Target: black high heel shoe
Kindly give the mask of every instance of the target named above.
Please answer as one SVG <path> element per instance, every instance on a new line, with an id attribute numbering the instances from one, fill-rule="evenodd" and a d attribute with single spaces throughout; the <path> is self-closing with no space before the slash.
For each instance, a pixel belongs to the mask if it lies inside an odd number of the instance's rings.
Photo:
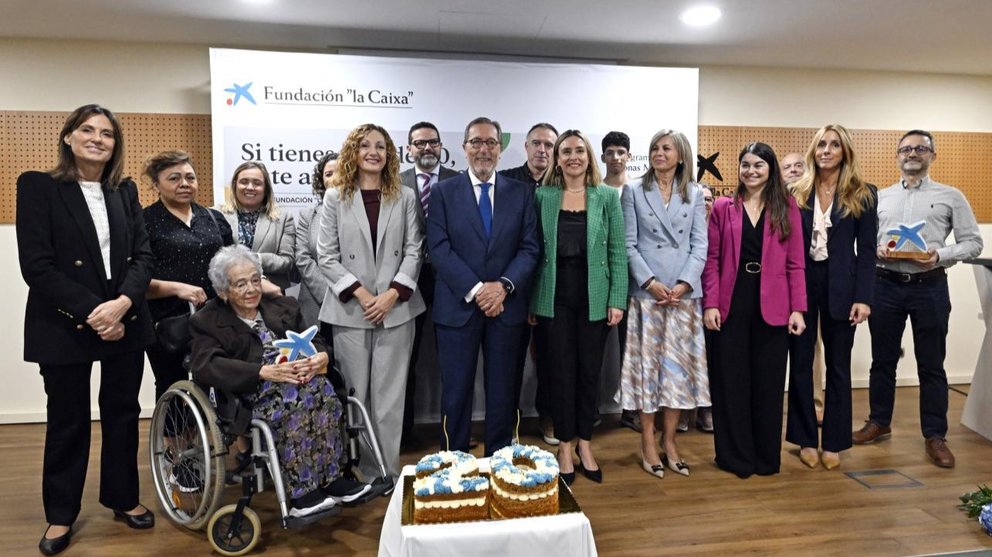
<path id="1" fill-rule="evenodd" d="M 587 478 L 597 483 L 603 483 L 603 475 L 601 467 L 594 470 L 590 470 L 585 467 L 579 454 L 576 448 L 576 457 L 578 458 L 577 469 Z"/>
<path id="2" fill-rule="evenodd" d="M 559 471 L 559 475 L 561 479 L 565 482 L 567 486 L 571 486 L 575 479 L 576 475 L 574 470 L 574 468 L 572 472 L 566 473 Z M 558 459 L 558 454 L 556 454 L 556 462 Z M 560 468 L 560 462 L 559 465 Z"/>
<path id="3" fill-rule="evenodd" d="M 70 526 L 68 531 L 64 534 L 55 538 L 50 539 L 46 537 L 48 530 L 51 526 L 50 524 L 39 543 L 39 551 L 46 556 L 50 556 L 58 554 L 65 550 L 69 546 L 72 533 L 72 527 Z"/>
<path id="4" fill-rule="evenodd" d="M 113 510 L 114 518 L 123 519 L 128 527 L 135 529 L 149 529 L 153 527 L 155 523 L 155 518 L 153 513 L 145 507 L 145 512 L 138 515 L 131 515 L 124 511 Z"/>

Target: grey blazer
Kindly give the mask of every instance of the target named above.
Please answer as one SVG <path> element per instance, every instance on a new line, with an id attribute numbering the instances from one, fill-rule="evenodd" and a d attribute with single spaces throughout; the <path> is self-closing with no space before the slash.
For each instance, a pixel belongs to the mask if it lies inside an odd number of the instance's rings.
<path id="1" fill-rule="evenodd" d="M 684 202 L 677 191 L 673 191 L 669 204 L 666 209 L 657 184 L 652 181 L 650 189 L 646 191 L 639 180 L 627 184 L 623 189 L 621 200 L 626 230 L 626 245 L 630 277 L 629 296 L 649 299 L 654 298 L 641 287 L 652 277 L 671 289 L 678 281 L 686 282 L 692 289 L 688 298 L 702 298 L 701 276 L 706 261 L 708 242 L 705 204 L 702 191 L 698 184 L 691 182 L 689 188 L 688 202 Z"/>
<path id="2" fill-rule="evenodd" d="M 318 324 L 320 308 L 328 287 L 327 280 L 319 268 L 317 260 L 317 240 L 319 229 L 321 204 L 319 204 L 299 212 L 296 227 L 295 252 L 295 262 L 301 280 L 298 298 L 305 323 L 309 326 Z"/>
<path id="3" fill-rule="evenodd" d="M 415 166 L 400 173 L 401 182 L 403 186 L 412 189 L 418 202 L 417 205 L 417 217 L 422 230 L 426 230 L 426 222 L 423 207 L 419 201 L 419 190 L 417 182 L 417 170 Z M 438 179 L 434 184 L 448 178 L 456 176 L 458 172 L 439 165 L 438 170 Z"/>
<path id="4" fill-rule="evenodd" d="M 293 217 L 282 212 L 274 221 L 263 213 L 258 216 L 253 244 L 250 249 L 259 255 L 264 273 L 268 279 L 284 290 L 291 285 L 291 278 L 295 273 L 294 249 L 295 239 L 295 226 Z M 232 230 L 235 242 L 240 243 L 238 221 L 236 212 L 227 212 L 221 209 Z"/>
<path id="5" fill-rule="evenodd" d="M 411 189 L 400 187 L 400 198 L 392 200 L 383 199 L 379 210 L 377 246 L 372 245 L 369 225 L 360 194 L 356 192 L 350 200 L 343 199 L 337 188 L 327 189 L 319 216 L 319 231 L 317 241 L 317 263 L 328 284 L 319 315 L 320 321 L 354 328 L 373 328 L 372 324 L 363 318 L 363 309 L 356 298 L 342 304 L 339 295 L 357 281 L 374 295 L 385 292 L 393 281 L 412 289 L 414 294 L 405 302 L 397 302 L 384 320 L 383 327 L 390 328 L 403 324 L 425 311 L 425 304 L 416 284 L 422 263 L 423 229 L 417 218 L 418 197 Z"/>

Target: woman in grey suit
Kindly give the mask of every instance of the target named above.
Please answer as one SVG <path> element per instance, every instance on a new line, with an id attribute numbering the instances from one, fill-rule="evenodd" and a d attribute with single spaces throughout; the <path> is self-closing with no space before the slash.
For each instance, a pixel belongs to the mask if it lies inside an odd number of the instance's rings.
<path id="1" fill-rule="evenodd" d="M 681 410 L 710 405 L 701 302 L 701 276 L 705 263 L 708 242 L 704 195 L 699 185 L 693 182 L 693 154 L 685 134 L 671 130 L 660 130 L 652 139 L 649 148 L 650 168 L 639 181 L 628 184 L 622 195 L 630 278 L 627 339 L 621 374 L 620 402 L 625 410 L 640 410 L 642 466 L 648 473 L 661 478 L 664 472 L 663 461 L 676 473 L 689 476 L 689 468 L 678 452 L 675 436 Z M 662 445 L 665 454 L 659 459 L 655 437 L 655 413 L 663 408 Z"/>
<path id="2" fill-rule="evenodd" d="M 259 255 L 263 267 L 264 277 L 285 291 L 291 284 L 291 276 L 295 274 L 294 248 L 295 244 L 295 227 L 293 217 L 280 212 L 275 201 L 270 175 L 263 163 L 250 161 L 241 164 L 234 171 L 227 202 L 220 208 L 234 233 L 235 241 Z"/>
<path id="3" fill-rule="evenodd" d="M 318 203 L 311 208 L 302 210 L 298 215 L 296 226 L 295 255 L 297 270 L 300 276 L 300 289 L 298 297 L 304 321 L 308 326 L 317 325 L 320 308 L 328 286 L 327 280 L 321 272 L 317 262 L 317 241 L 323 197 L 337 165 L 339 154 L 334 151 L 328 151 L 318 162 L 314 168 L 312 192 L 318 199 Z M 330 338 L 329 332 L 324 331 L 325 338 Z"/>
<path id="4" fill-rule="evenodd" d="M 417 287 L 424 233 L 417 219 L 417 198 L 411 189 L 402 187 L 398 174 L 399 163 L 396 148 L 385 129 L 373 124 L 364 124 L 350 132 L 343 145 L 338 165 L 324 198 L 317 243 L 317 262 L 329 285 L 319 315 L 320 321 L 331 325 L 334 352 L 345 378 L 368 409 L 380 440 L 387 469 L 394 479 L 399 476 L 399 453 L 409 357 L 414 337 L 414 318 L 426 309 Z M 361 469 L 366 478 L 373 477 L 372 459 L 364 459 Z"/>

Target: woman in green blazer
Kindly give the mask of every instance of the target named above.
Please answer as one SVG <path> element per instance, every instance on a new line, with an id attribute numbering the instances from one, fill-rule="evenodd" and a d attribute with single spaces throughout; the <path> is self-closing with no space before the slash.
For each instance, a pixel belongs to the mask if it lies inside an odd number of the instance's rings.
<path id="1" fill-rule="evenodd" d="M 531 322 L 543 330 L 549 362 L 553 362 L 549 375 L 553 386 L 551 405 L 555 433 L 559 440 L 558 457 L 561 475 L 569 485 L 576 477 L 572 449 L 577 446 L 582 474 L 596 482 L 602 482 L 602 472 L 595 460 L 590 445 L 605 342 L 609 329 L 621 320 L 627 297 L 627 259 L 625 251 L 623 215 L 617 194 L 601 184 L 601 176 L 589 140 L 577 130 L 569 130 L 560 135 L 555 145 L 552 172 L 547 174 L 535 197 L 544 250 L 530 304 Z"/>

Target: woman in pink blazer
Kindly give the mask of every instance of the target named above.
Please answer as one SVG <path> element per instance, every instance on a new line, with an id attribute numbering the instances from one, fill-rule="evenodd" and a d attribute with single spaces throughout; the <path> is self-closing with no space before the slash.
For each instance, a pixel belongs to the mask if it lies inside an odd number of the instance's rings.
<path id="1" fill-rule="evenodd" d="M 702 278 L 704 294 L 704 325 L 714 332 L 710 365 L 710 383 L 714 422 L 716 462 L 719 467 L 745 479 L 753 474 L 770 475 L 778 472 L 780 465 L 783 397 L 789 341 L 788 334 L 800 335 L 805 328 L 803 313 L 807 309 L 801 217 L 796 203 L 786 190 L 774 151 L 765 143 L 750 143 L 739 154 L 739 184 L 734 196 L 717 199 L 710 218 L 708 255 Z"/>

